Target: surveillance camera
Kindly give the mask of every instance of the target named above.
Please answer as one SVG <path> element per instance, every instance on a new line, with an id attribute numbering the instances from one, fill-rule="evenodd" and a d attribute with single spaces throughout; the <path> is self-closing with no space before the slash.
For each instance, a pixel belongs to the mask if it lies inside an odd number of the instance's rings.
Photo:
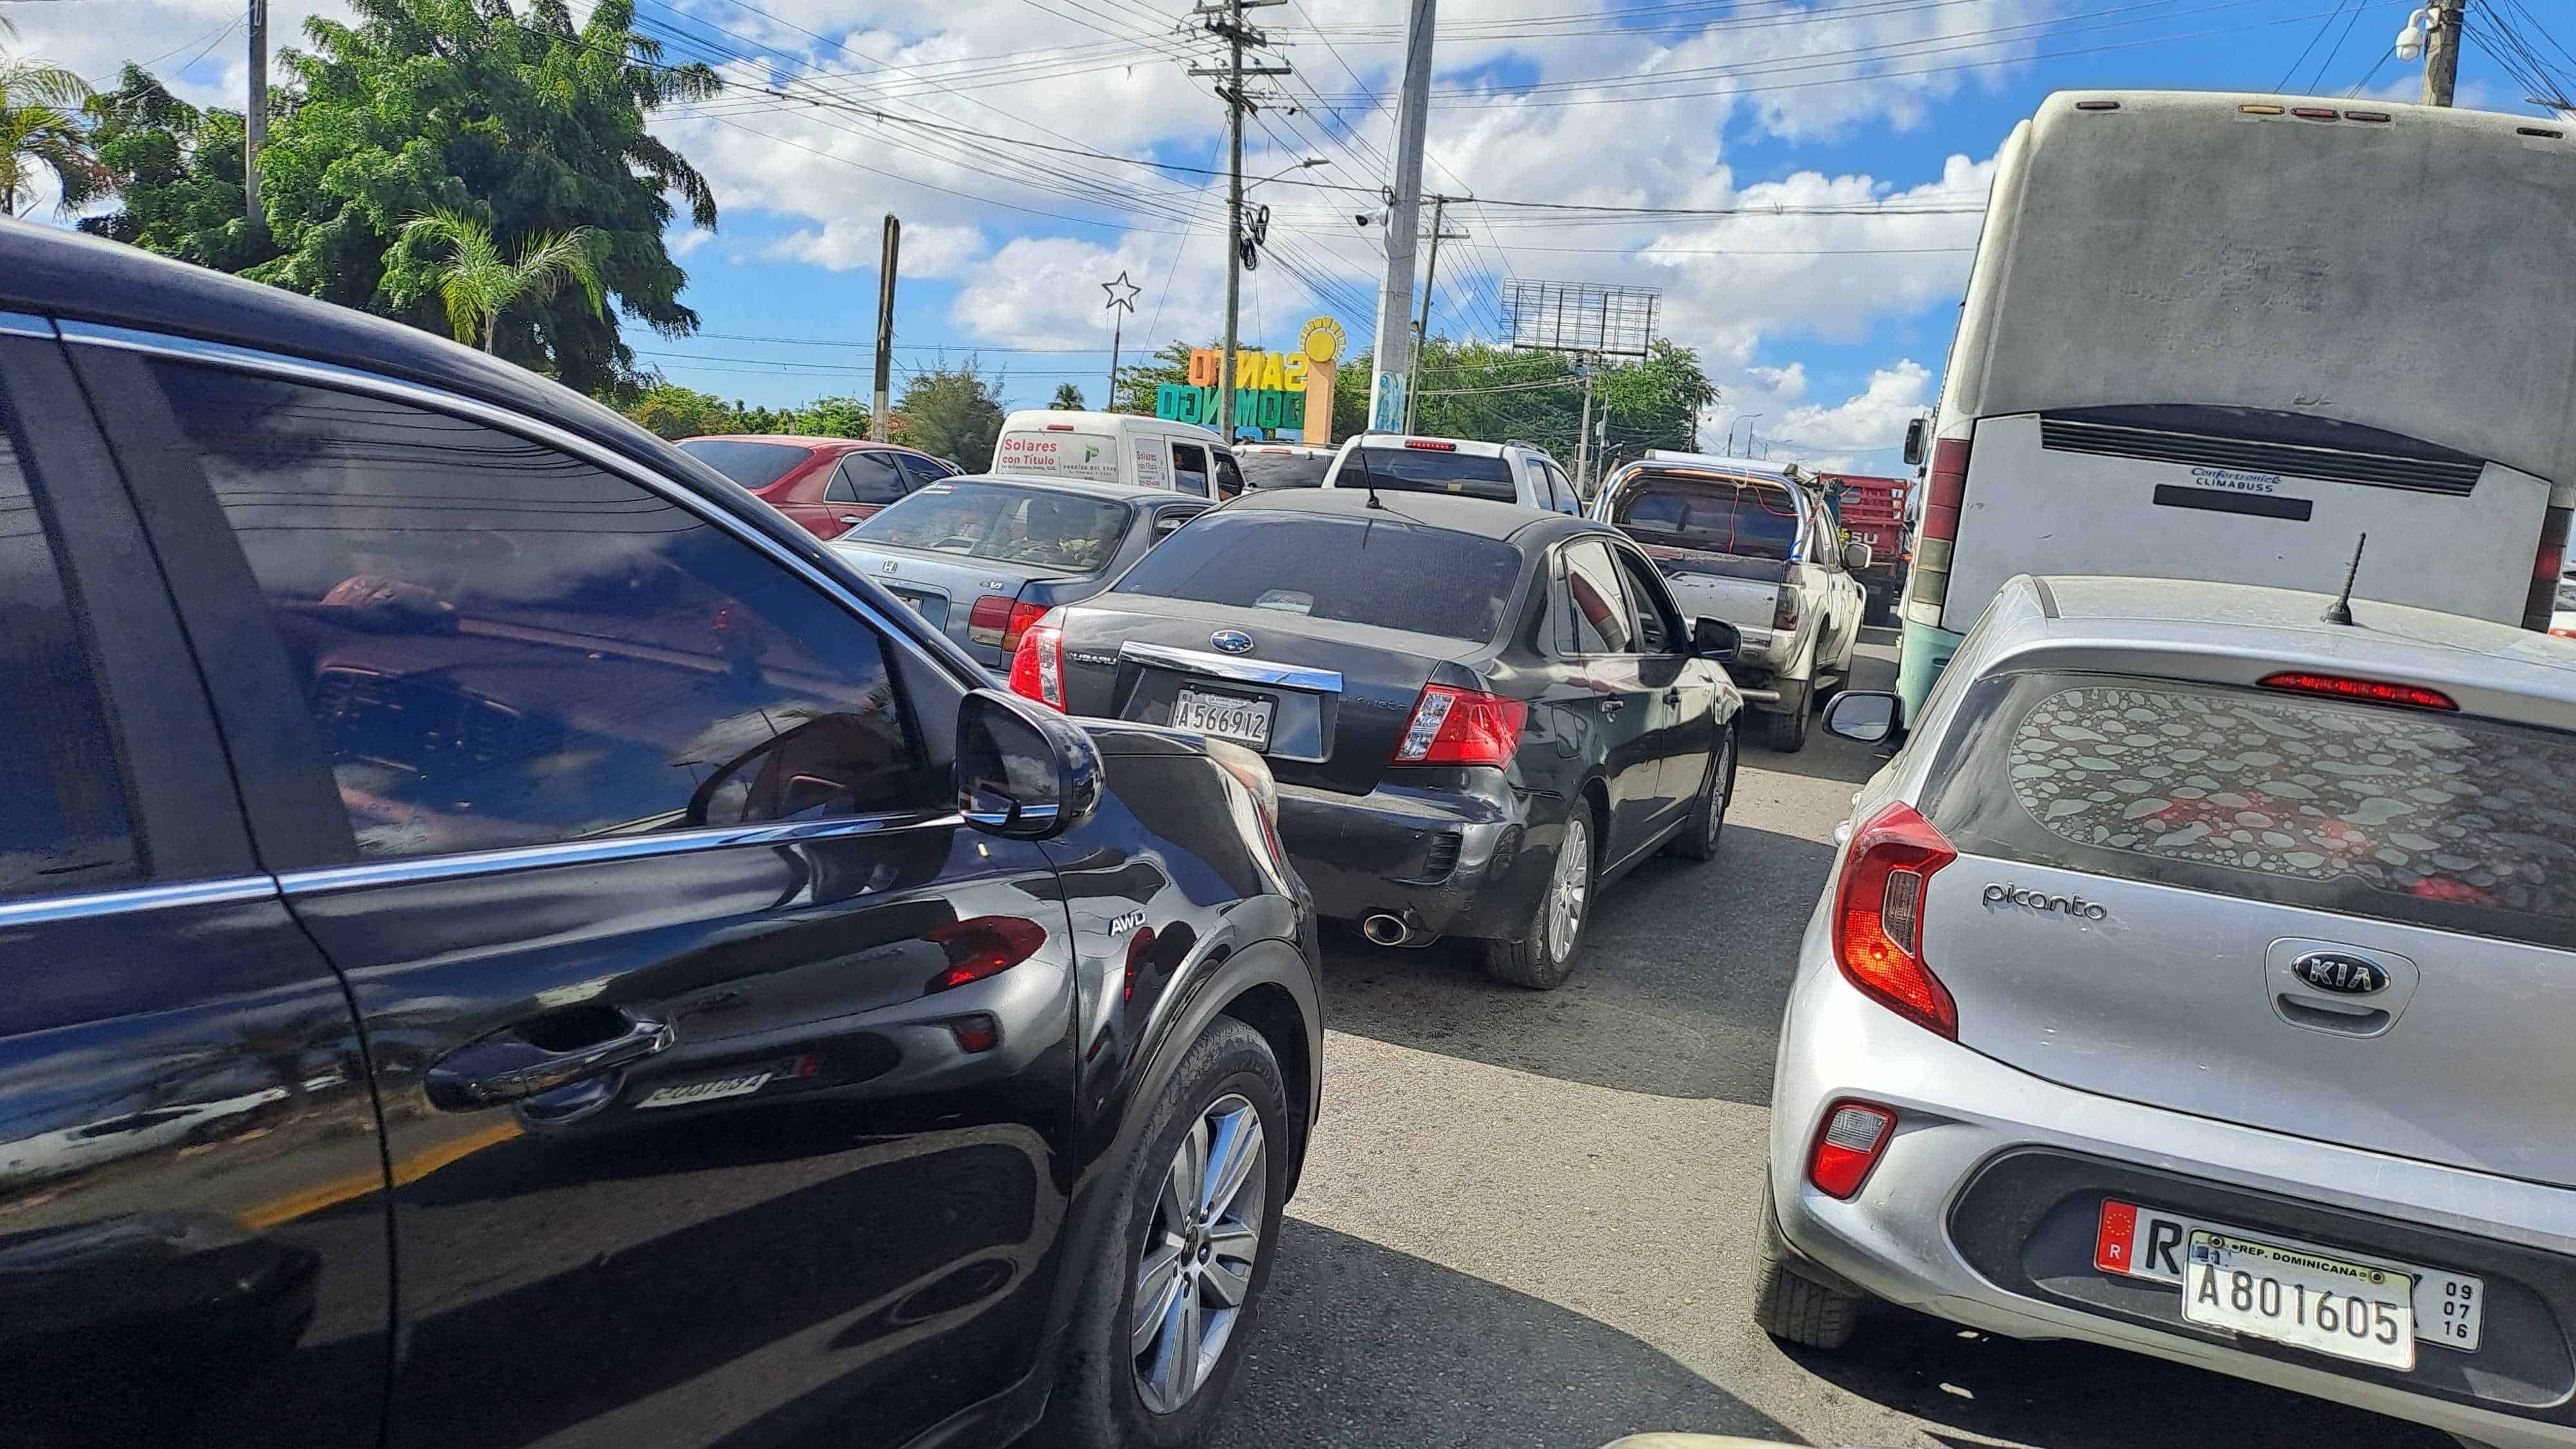
<path id="1" fill-rule="evenodd" d="M 1354 221 L 1357 226 L 1364 229 L 1371 224 L 1372 218 L 1368 213 L 1359 213 L 1354 215 Z"/>

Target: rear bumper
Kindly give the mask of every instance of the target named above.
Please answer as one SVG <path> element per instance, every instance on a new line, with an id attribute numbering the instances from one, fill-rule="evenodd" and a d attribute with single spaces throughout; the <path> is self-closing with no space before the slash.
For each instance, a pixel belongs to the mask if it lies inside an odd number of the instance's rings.
<path id="1" fill-rule="evenodd" d="M 2235 1126 L 2057 1086 L 1917 1028 L 1857 994 L 1824 956 L 1823 927 L 1812 922 L 1775 1074 L 1771 1188 L 1783 1235 L 1798 1254 L 1872 1295 L 2009 1337 L 2081 1339 L 2163 1357 L 2413 1420 L 2495 1446 L 2576 1446 L 2576 1362 L 2568 1343 L 2576 1321 L 2576 1192 Z M 2236 1228 L 2484 1278 L 2490 1293 L 2484 1343 L 2472 1354 L 2419 1341 L 2415 1369 L 2399 1373 L 2185 1323 L 2178 1288 L 2093 1268 L 2093 1231 L 2106 1196 Z M 1896 1108 L 1900 1126 L 1856 1199 L 1838 1202 L 1805 1184 L 1805 1153 L 1831 1104 L 1850 1096 Z"/>
<path id="2" fill-rule="evenodd" d="M 1515 790 L 1495 771 L 1471 771 L 1490 778 L 1490 787 L 1456 791 L 1384 786 L 1362 797 L 1281 783 L 1278 787 L 1283 842 L 1312 894 L 1319 916 L 1354 922 L 1379 911 L 1404 916 L 1419 932 L 1518 940 L 1528 928 L 1564 817 L 1564 803 L 1551 796 Z"/>

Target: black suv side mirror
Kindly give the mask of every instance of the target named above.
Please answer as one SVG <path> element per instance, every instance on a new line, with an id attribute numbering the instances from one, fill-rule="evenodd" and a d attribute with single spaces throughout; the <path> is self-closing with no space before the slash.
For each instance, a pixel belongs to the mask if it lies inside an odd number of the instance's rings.
<path id="1" fill-rule="evenodd" d="M 1700 657 L 1723 663 L 1732 661 L 1740 645 L 1740 634 L 1736 626 L 1722 619 L 1703 616 L 1692 620 L 1692 638 L 1694 650 Z"/>
<path id="2" fill-rule="evenodd" d="M 957 810 L 971 825 L 992 834 L 1021 839 L 1044 839 L 1071 829 L 1090 817 L 1099 802 L 1102 765 L 1096 746 L 1087 733 L 1062 716 L 988 687 L 964 695 L 957 720 L 956 767 Z"/>
<path id="3" fill-rule="evenodd" d="M 1909 420 L 1903 446 L 1903 459 L 1907 466 L 1920 469 L 1927 455 L 1926 436 L 1930 420 L 1920 415 Z"/>
<path id="4" fill-rule="evenodd" d="M 1836 695 L 1823 712 L 1822 722 L 1827 732 L 1839 737 L 1865 743 L 1879 743 L 1903 737 L 1902 704 L 1894 693 L 1845 691 Z"/>

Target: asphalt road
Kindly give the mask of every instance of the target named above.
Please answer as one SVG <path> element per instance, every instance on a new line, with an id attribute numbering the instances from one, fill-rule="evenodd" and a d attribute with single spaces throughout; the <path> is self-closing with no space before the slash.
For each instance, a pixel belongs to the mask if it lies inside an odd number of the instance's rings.
<path id="1" fill-rule="evenodd" d="M 1784 1351 L 1747 1319 L 1775 1034 L 1799 935 L 1829 866 L 1831 833 L 1875 764 L 1867 750 L 1816 734 L 1795 757 L 1747 749 L 1720 859 L 1705 866 L 1658 858 L 1599 896 L 1584 959 L 1567 985 L 1544 996 L 1489 984 L 1463 949 L 1381 950 L 1350 936 L 1329 937 L 1326 1115 L 1284 1232 L 1261 1323 L 1215 1449 L 1583 1449 L 1648 1428 L 1740 1434 L 1822 1446 L 2071 1449 L 2368 1445 L 2376 1449 L 2445 1449 L 2452 1441 L 2417 1427 L 2180 1366 L 2088 1346 L 2001 1340 L 1896 1310 L 1880 1311 L 1840 1355 Z M 1885 688 L 1893 673 L 1892 636 L 1873 630 L 1857 685 Z"/>

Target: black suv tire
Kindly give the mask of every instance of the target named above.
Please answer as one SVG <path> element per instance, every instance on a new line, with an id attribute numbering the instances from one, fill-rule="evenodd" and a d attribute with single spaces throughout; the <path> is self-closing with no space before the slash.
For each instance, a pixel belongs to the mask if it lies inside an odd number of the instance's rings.
<path id="1" fill-rule="evenodd" d="M 1282 1074 L 1269 1042 L 1243 1021 L 1220 1017 L 1191 1046 L 1157 1102 L 1134 1155 L 1116 1179 L 1117 1205 L 1096 1249 L 1068 1330 L 1065 1356 L 1044 1425 L 1031 1442 L 1073 1449 L 1183 1449 L 1202 1438 L 1222 1408 L 1257 1321 L 1261 1297 L 1275 1255 L 1294 1141 Z M 1203 1113 L 1230 1095 L 1252 1103 L 1264 1137 L 1263 1195 L 1257 1256 L 1239 1317 L 1216 1366 L 1177 1412 L 1158 1413 L 1143 1402 L 1129 1338 L 1139 1257 L 1170 1162 Z"/>

